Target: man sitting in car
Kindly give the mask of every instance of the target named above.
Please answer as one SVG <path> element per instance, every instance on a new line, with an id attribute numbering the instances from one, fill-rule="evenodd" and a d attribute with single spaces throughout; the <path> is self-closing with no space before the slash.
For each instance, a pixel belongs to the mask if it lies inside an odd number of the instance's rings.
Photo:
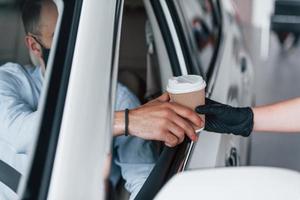
<path id="1" fill-rule="evenodd" d="M 58 12 L 55 3 L 51 0 L 27 0 L 24 5 L 22 16 L 26 34 L 25 40 L 32 62 L 34 66 L 24 66 L 14 63 L 8 63 L 0 67 L 0 159 L 14 168 L 22 174 L 25 172 L 28 164 L 28 155 L 35 139 L 39 122 L 39 116 L 40 108 L 39 101 L 41 92 L 43 89 L 44 76 L 58 16 Z M 110 179 L 115 186 L 122 176 L 126 182 L 125 186 L 128 191 L 132 193 L 131 198 L 135 196 L 145 181 L 151 171 L 158 156 L 158 152 L 153 143 L 142 139 L 163 141 L 167 146 L 174 146 L 183 141 L 186 134 L 193 140 L 197 139 L 191 124 L 184 119 L 189 118 L 195 125 L 200 126 L 202 122 L 196 113 L 188 109 L 175 104 L 169 103 L 168 95 L 164 95 L 156 100 L 145 105 L 139 107 L 139 100 L 124 86 L 118 83 L 116 109 L 114 128 L 114 135 L 119 137 L 114 137 L 113 154 L 113 160 Z M 0 199 L 17 199 L 16 195 L 3 185 L 0 185 Z M 130 123 L 127 131 L 131 136 L 122 136 L 125 130 L 124 119 L 124 109 L 132 109 L 128 115 Z"/>

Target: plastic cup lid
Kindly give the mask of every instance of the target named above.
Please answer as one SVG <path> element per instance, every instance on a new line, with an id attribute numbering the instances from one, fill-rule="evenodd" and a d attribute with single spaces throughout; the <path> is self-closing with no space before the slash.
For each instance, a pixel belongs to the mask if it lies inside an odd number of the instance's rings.
<path id="1" fill-rule="evenodd" d="M 203 89 L 206 87 L 206 83 L 201 76 L 195 75 L 182 75 L 184 76 L 174 77 L 170 78 L 168 81 L 167 92 L 174 94 L 177 94 L 186 93 L 198 91 Z"/>

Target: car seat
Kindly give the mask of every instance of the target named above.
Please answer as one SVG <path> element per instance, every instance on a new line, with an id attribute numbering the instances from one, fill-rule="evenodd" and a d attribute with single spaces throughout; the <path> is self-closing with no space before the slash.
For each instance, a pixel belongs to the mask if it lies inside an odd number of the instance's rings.
<path id="1" fill-rule="evenodd" d="M 127 86 L 140 100 L 143 104 L 157 96 L 161 93 L 159 77 L 159 73 L 156 54 L 155 53 L 155 48 L 153 40 L 153 36 L 150 24 L 147 20 L 147 17 L 144 8 L 140 7 L 133 7 L 126 5 L 124 13 L 122 31 L 120 51 L 119 68 L 119 74 L 118 78 L 120 82 Z"/>
<path id="2" fill-rule="evenodd" d="M 0 3 L 0 31 L 1 29 L 0 36 L 0 66 L 7 62 L 15 62 L 24 65 L 30 63 L 27 49 L 25 45 L 24 39 L 25 33 L 21 17 L 20 10 L 20 5 L 14 1 L 5 1 Z"/>

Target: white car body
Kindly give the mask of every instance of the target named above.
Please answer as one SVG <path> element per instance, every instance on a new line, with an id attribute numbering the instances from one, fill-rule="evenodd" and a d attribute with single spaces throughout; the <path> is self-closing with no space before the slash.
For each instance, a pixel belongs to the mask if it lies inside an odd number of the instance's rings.
<path id="1" fill-rule="evenodd" d="M 241 167 L 237 168 L 224 168 L 194 171 L 182 173 L 171 179 L 155 198 L 155 200 L 173 199 L 177 200 L 186 198 L 187 199 L 202 199 L 217 200 L 221 199 L 226 200 L 260 200 L 269 199 L 276 200 L 289 199 L 293 200 L 300 199 L 300 194 L 299 190 L 300 182 L 300 174 L 297 172 L 285 169 L 258 167 Z"/>

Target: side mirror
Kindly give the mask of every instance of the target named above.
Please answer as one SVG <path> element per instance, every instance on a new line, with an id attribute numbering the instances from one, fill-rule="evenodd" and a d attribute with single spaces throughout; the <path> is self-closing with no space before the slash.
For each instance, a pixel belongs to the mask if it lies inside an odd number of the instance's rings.
<path id="1" fill-rule="evenodd" d="M 208 169 L 184 172 L 173 177 L 158 194 L 154 200 L 177 199 L 190 199 L 229 200 L 264 200 L 269 199 L 276 200 L 289 199 L 291 200 L 300 199 L 300 173 L 295 171 L 284 169 L 265 167 L 238 167 L 233 168 L 224 168 Z"/>

